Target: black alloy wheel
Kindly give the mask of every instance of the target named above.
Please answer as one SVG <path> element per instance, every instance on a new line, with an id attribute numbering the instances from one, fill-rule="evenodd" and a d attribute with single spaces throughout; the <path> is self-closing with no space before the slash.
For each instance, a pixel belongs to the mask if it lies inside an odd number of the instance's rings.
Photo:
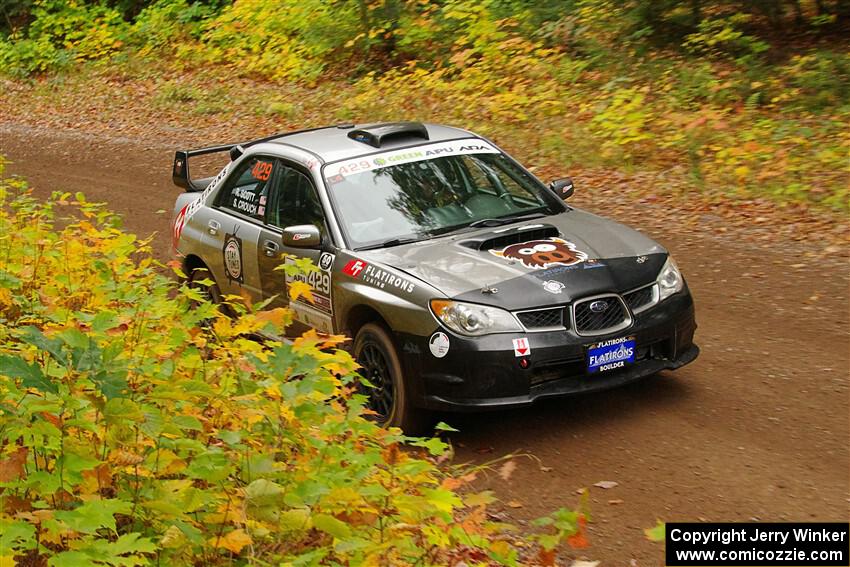
<path id="1" fill-rule="evenodd" d="M 387 361 L 377 344 L 368 341 L 362 348 L 358 360 L 362 367 L 362 374 L 374 387 L 364 387 L 362 392 L 369 396 L 368 407 L 377 414 L 376 419 L 383 424 L 388 420 L 393 407 L 395 396 L 395 390 Z"/>
<path id="2" fill-rule="evenodd" d="M 410 392 L 402 373 L 402 369 L 395 345 L 388 330 L 382 325 L 374 322 L 365 324 L 358 330 L 354 343 L 354 358 L 361 366 L 360 372 L 374 387 L 362 386 L 362 393 L 369 397 L 368 408 L 377 414 L 374 417 L 382 427 L 400 427 L 407 435 L 416 435 L 427 431 L 432 422 L 429 413 L 413 405 Z"/>

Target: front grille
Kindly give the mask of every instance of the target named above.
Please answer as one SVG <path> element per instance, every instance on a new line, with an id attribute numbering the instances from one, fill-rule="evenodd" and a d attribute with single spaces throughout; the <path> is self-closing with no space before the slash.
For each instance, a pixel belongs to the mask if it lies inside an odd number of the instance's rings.
<path id="1" fill-rule="evenodd" d="M 526 329 L 561 328 L 565 328 L 564 319 L 564 308 L 558 307 L 556 308 L 542 309 L 517 313 L 517 317 Z"/>
<path id="2" fill-rule="evenodd" d="M 624 295 L 623 297 L 632 312 L 637 312 L 641 311 L 652 304 L 655 299 L 654 284 L 653 284 L 631 292 Z"/>
<path id="3" fill-rule="evenodd" d="M 626 328 L 632 323 L 622 300 L 618 296 L 610 295 L 582 300 L 574 304 L 574 313 L 575 329 L 578 334 L 585 335 L 592 335 L 603 334 Z M 605 309 L 600 312 L 591 311 L 591 306 L 599 302 L 606 305 Z"/>

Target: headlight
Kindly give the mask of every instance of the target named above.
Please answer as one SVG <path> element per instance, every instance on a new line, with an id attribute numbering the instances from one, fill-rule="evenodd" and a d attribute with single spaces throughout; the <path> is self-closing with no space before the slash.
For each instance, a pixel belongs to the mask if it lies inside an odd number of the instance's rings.
<path id="1" fill-rule="evenodd" d="M 659 301 L 662 301 L 668 297 L 682 290 L 684 286 L 684 280 L 675 262 L 669 255 L 656 280 L 659 288 Z"/>
<path id="2" fill-rule="evenodd" d="M 435 299 L 430 302 L 431 308 L 436 317 L 450 329 L 458 334 L 470 336 L 478 336 L 491 333 L 512 332 L 522 331 L 522 329 L 512 314 L 505 310 L 494 307 L 448 300 Z"/>

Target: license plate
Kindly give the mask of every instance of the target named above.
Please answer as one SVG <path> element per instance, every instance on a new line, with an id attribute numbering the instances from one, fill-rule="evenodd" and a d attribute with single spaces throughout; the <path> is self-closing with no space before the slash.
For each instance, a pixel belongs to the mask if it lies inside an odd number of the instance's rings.
<path id="1" fill-rule="evenodd" d="M 629 336 L 600 342 L 589 345 L 587 349 L 587 367 L 589 373 L 603 372 L 616 369 L 634 363 L 636 350 L 635 345 L 635 337 Z"/>

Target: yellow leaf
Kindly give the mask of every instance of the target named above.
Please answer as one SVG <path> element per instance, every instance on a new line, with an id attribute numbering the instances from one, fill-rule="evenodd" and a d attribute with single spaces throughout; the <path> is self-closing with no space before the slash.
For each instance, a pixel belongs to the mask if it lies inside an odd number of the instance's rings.
<path id="1" fill-rule="evenodd" d="M 293 346 L 297 349 L 301 349 L 305 348 L 314 347 L 321 340 L 317 333 L 314 329 L 310 329 L 301 335 L 303 336 L 296 338 L 293 342 Z"/>
<path id="2" fill-rule="evenodd" d="M 516 468 L 516 462 L 511 460 L 506 462 L 499 468 L 499 475 L 503 480 L 508 481 L 512 475 Z"/>
<path id="3" fill-rule="evenodd" d="M 289 313 L 288 309 L 280 308 L 275 308 L 275 309 L 258 312 L 255 317 L 258 321 L 271 323 L 277 327 L 282 327 L 286 323 Z M 290 293 L 292 293 L 292 288 L 290 285 Z"/>
<path id="4" fill-rule="evenodd" d="M 308 301 L 312 303 L 314 302 L 314 298 L 312 294 L 310 285 L 308 283 L 300 281 L 294 281 L 289 284 L 289 296 L 291 301 L 295 301 L 300 297 L 305 297 Z"/>
<path id="5" fill-rule="evenodd" d="M 12 482 L 24 475 L 28 449 L 23 447 L 17 449 L 7 457 L 0 459 L 0 482 Z"/>
<path id="6" fill-rule="evenodd" d="M 216 547 L 224 548 L 236 554 L 240 553 L 243 548 L 252 543 L 252 540 L 248 534 L 242 529 L 235 529 L 219 539 L 213 538 L 209 541 Z"/>
<path id="7" fill-rule="evenodd" d="M 172 524 L 166 531 L 160 541 L 160 545 L 167 549 L 173 549 L 179 547 L 185 543 L 186 538 L 182 531 L 176 526 Z"/>
<path id="8" fill-rule="evenodd" d="M 334 347 L 345 342 L 349 340 L 347 336 L 341 335 L 329 335 L 323 338 L 323 342 L 320 346 L 321 349 L 326 349 Z"/>
<path id="9" fill-rule="evenodd" d="M 126 450 L 120 449 L 111 451 L 108 460 L 113 464 L 120 467 L 137 465 L 143 461 L 144 457 Z"/>
<path id="10" fill-rule="evenodd" d="M 510 544 L 502 539 L 491 544 L 491 550 L 500 555 L 506 557 L 510 554 L 511 548 Z"/>

